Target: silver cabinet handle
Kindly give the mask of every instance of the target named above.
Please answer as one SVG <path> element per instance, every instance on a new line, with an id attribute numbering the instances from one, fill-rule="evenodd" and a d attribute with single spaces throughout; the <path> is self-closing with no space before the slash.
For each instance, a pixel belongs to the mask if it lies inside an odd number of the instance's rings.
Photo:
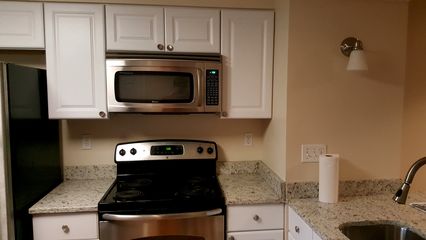
<path id="1" fill-rule="evenodd" d="M 141 215 L 130 215 L 108 214 L 103 214 L 102 217 L 103 219 L 111 221 L 130 221 L 151 220 L 158 220 L 163 219 L 161 220 L 170 219 L 181 219 L 198 217 L 213 216 L 222 213 L 222 209 L 218 208 L 219 209 L 215 209 L 207 211 L 193 212 L 181 213 L 163 214 Z"/>
<path id="2" fill-rule="evenodd" d="M 296 233 L 300 233 L 300 228 L 297 226 L 295 226 L 295 231 Z"/>
<path id="3" fill-rule="evenodd" d="M 101 118 L 105 118 L 106 117 L 106 113 L 103 111 L 101 111 L 100 110 L 99 115 Z"/>
<path id="4" fill-rule="evenodd" d="M 69 233 L 70 231 L 70 229 L 68 225 L 62 225 L 62 231 L 65 233 Z"/>
<path id="5" fill-rule="evenodd" d="M 235 240 L 235 237 L 234 236 L 230 236 L 229 235 L 228 240 Z"/>
<path id="6" fill-rule="evenodd" d="M 257 214 L 253 216 L 253 220 L 255 221 L 259 221 L 260 219 L 260 218 Z"/>
<path id="7" fill-rule="evenodd" d="M 167 50 L 169 51 L 173 51 L 174 49 L 174 47 L 173 46 L 169 44 L 168 46 L 167 44 Z"/>
<path id="8" fill-rule="evenodd" d="M 159 50 L 164 50 L 164 45 L 162 44 L 158 44 L 157 47 Z"/>

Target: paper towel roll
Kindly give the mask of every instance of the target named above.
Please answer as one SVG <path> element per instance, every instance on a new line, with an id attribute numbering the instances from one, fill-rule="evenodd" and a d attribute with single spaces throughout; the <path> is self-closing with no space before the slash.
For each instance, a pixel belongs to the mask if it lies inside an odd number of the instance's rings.
<path id="1" fill-rule="evenodd" d="M 327 203 L 337 203 L 338 199 L 339 179 L 339 154 L 326 154 L 319 156 L 319 201 Z"/>

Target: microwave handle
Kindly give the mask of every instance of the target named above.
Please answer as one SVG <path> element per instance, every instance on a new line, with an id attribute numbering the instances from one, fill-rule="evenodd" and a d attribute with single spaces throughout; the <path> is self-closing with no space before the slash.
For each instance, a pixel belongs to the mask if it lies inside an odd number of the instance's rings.
<path id="1" fill-rule="evenodd" d="M 216 209 L 205 211 L 194 212 L 180 213 L 164 214 L 134 215 L 109 214 L 103 214 L 102 217 L 104 220 L 115 221 L 128 221 L 151 220 L 157 220 L 180 219 L 192 218 L 201 217 L 205 217 L 210 216 L 217 215 L 222 213 L 222 209 L 218 208 L 219 209 Z"/>

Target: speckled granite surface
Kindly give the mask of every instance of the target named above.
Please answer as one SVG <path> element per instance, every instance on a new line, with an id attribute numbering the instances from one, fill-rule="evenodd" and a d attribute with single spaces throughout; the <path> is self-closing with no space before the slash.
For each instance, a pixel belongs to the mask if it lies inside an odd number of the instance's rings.
<path id="1" fill-rule="evenodd" d="M 28 210 L 32 214 L 96 211 L 98 202 L 105 193 L 111 184 L 116 176 L 116 165 L 101 165 L 97 166 L 66 166 L 64 169 L 66 181 L 55 189 Z M 244 161 L 242 162 L 218 162 L 218 166 L 219 180 L 224 191 L 227 204 L 245 204 L 268 203 L 280 203 L 284 202 L 282 193 L 285 191 L 284 183 L 263 163 L 259 161 Z"/>
<path id="2" fill-rule="evenodd" d="M 317 199 L 293 199 L 289 201 L 289 206 L 293 208 L 318 235 L 324 240 L 345 240 L 349 239 L 339 231 L 339 226 L 343 224 L 352 223 L 394 223 L 400 225 L 408 226 L 412 230 L 420 234 L 421 236 L 426 237 L 426 213 L 413 208 L 407 205 L 396 204 L 392 199 L 392 194 L 385 194 L 383 195 L 376 195 L 356 197 L 345 197 L 341 199 L 335 204 L 320 203 Z M 426 202 L 426 194 L 422 193 L 416 193 L 410 192 L 407 203 L 414 202 Z"/>
<path id="3" fill-rule="evenodd" d="M 64 166 L 64 176 L 65 180 L 74 180 L 95 179 L 111 179 L 116 177 L 116 165 L 89 165 L 87 166 Z"/>
<path id="4" fill-rule="evenodd" d="M 284 202 L 282 196 L 276 193 L 272 187 L 264 180 L 260 174 L 226 174 L 224 175 L 218 175 L 219 179 L 222 189 L 224 192 L 226 203 L 228 205 L 244 205 L 248 204 L 271 203 L 280 203 Z"/>
<path id="5" fill-rule="evenodd" d="M 394 193 L 401 185 L 401 179 L 379 179 L 377 180 L 360 180 L 340 181 L 339 188 L 339 197 L 354 196 L 362 196 L 378 194 Z M 286 195 L 287 199 L 312 198 L 318 198 L 318 182 L 296 182 L 294 183 L 286 183 Z"/>
<path id="6" fill-rule="evenodd" d="M 61 184 L 29 209 L 29 214 L 63 213 L 97 211 L 97 204 L 115 179 L 99 179 L 97 180 L 72 180 L 66 181 Z"/>
<path id="7" fill-rule="evenodd" d="M 229 199 L 234 199 L 231 192 L 224 188 L 240 189 L 244 193 L 245 198 L 247 198 L 247 201 L 240 197 L 239 201 L 243 204 L 246 202 L 250 202 L 251 189 L 249 189 L 248 184 L 254 184 L 253 188 L 259 189 L 266 186 L 265 190 L 267 193 L 271 190 L 281 199 L 285 199 L 285 183 L 265 164 L 261 161 L 235 161 L 225 162 L 217 161 L 217 174 L 220 176 L 219 179 L 225 179 L 222 175 L 228 175 L 226 179 L 232 179 L 235 181 L 221 180 L 226 182 L 226 186 L 223 185 L 222 188 Z M 258 177 L 259 182 L 250 182 L 254 177 Z M 262 194 L 262 191 L 257 190 L 255 193 Z M 238 203 L 233 201 L 233 204 L 238 204 Z M 244 192 L 245 188 L 248 192 Z M 256 202 L 259 200 L 255 200 Z M 235 184 L 236 186 L 232 185 Z"/>
<path id="8" fill-rule="evenodd" d="M 217 170 L 219 181 L 224 192 L 226 203 L 228 205 L 240 205 L 266 203 L 283 203 L 285 198 L 285 183 L 271 170 L 261 161 L 234 161 L 230 162 L 217 162 Z"/>

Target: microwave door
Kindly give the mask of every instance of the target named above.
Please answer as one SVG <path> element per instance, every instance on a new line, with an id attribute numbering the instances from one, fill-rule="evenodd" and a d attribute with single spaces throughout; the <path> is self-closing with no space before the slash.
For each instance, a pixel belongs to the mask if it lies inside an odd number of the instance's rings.
<path id="1" fill-rule="evenodd" d="M 157 112 L 161 113 L 186 112 L 201 112 L 204 110 L 201 96 L 202 92 L 202 88 L 201 79 L 203 75 L 201 70 L 197 68 L 147 67 L 117 67 L 108 73 L 108 100 L 110 112 Z"/>

